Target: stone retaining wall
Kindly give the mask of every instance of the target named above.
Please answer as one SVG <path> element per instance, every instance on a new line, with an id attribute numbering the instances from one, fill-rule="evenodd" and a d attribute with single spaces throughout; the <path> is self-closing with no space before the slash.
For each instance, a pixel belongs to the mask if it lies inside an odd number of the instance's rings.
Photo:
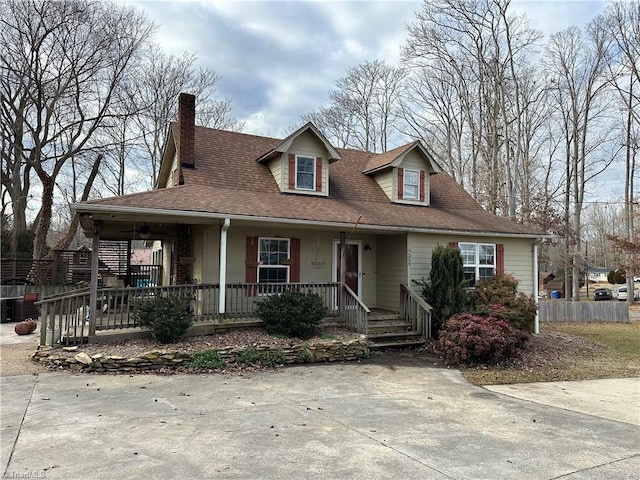
<path id="1" fill-rule="evenodd" d="M 90 355 L 81 351 L 81 347 L 66 347 L 55 349 L 48 347 L 41 347 L 33 355 L 33 359 L 42 364 L 75 371 L 98 372 L 121 372 L 125 373 L 151 371 L 160 369 L 190 366 L 193 352 L 186 352 L 166 350 L 154 350 L 129 358 L 99 354 Z M 246 346 L 233 346 L 216 349 L 221 359 L 227 364 L 237 363 L 239 356 L 249 348 L 254 349 L 260 359 L 277 359 L 278 363 L 289 364 L 344 361 L 369 357 L 369 346 L 365 337 L 356 340 L 344 341 L 322 341 L 311 343 L 304 343 L 282 347 L 276 347 L 268 345 Z"/>

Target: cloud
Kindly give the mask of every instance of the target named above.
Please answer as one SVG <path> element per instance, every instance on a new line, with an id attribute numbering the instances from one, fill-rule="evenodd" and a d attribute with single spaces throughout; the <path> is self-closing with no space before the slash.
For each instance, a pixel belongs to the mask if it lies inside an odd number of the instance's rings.
<path id="1" fill-rule="evenodd" d="M 156 37 L 166 51 L 178 55 L 185 51 L 197 52 L 201 66 L 213 69 L 222 77 L 218 85 L 218 93 L 232 99 L 235 117 L 246 122 L 246 132 L 279 137 L 284 129 L 297 122 L 300 116 L 321 106 L 337 79 L 345 75 L 347 68 L 375 58 L 382 58 L 392 63 L 397 61 L 400 45 L 404 37 L 404 26 L 419 6 L 419 2 L 380 1 L 320 2 L 303 1 L 281 2 L 266 1 L 254 2 L 150 2 L 138 1 L 131 4 L 143 9 L 159 26 Z"/>

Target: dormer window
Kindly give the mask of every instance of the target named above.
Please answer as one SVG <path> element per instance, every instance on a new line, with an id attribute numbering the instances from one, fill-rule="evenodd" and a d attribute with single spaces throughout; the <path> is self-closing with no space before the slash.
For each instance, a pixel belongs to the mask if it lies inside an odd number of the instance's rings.
<path id="1" fill-rule="evenodd" d="M 403 198 L 407 200 L 419 200 L 420 184 L 420 172 L 417 170 L 405 169 L 403 179 Z"/>
<path id="2" fill-rule="evenodd" d="M 316 159 L 312 157 L 301 156 L 297 155 L 296 157 L 295 174 L 295 189 L 312 190 L 316 190 L 316 181 L 315 179 L 316 169 L 315 165 Z"/>

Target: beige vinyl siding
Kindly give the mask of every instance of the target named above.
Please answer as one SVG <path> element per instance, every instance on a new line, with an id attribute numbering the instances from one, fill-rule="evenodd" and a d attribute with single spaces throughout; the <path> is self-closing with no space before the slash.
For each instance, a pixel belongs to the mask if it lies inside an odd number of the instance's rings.
<path id="1" fill-rule="evenodd" d="M 300 279 L 302 283 L 317 282 L 332 282 L 333 264 L 333 241 L 339 238 L 339 232 L 329 232 L 323 231 L 318 234 L 316 231 L 272 228 L 262 228 L 236 227 L 232 224 L 228 232 L 227 277 L 227 283 L 245 283 L 245 272 L 246 236 L 282 238 L 300 238 Z M 360 241 L 363 248 L 368 243 L 371 247 L 371 251 L 367 252 L 362 251 L 362 301 L 372 308 L 376 306 L 376 237 L 372 235 L 354 235 L 351 240 Z M 315 266 L 311 264 L 317 259 L 325 263 L 321 266 Z M 320 242 L 320 248 L 318 253 L 318 237 Z"/>
<path id="2" fill-rule="evenodd" d="M 322 195 L 327 196 L 329 193 L 329 186 L 328 153 L 322 143 L 311 133 L 307 131 L 296 138 L 291 145 L 289 152 L 283 153 L 280 159 L 281 176 L 282 180 L 280 185 L 281 191 L 287 191 L 311 195 Z M 315 158 L 322 157 L 322 191 L 318 192 L 302 190 L 289 190 L 289 153 L 307 156 Z"/>
<path id="3" fill-rule="evenodd" d="M 194 260 L 192 274 L 194 278 L 203 283 L 219 283 L 219 251 L 220 225 L 212 226 L 193 226 L 193 247 Z"/>
<path id="4" fill-rule="evenodd" d="M 274 178 L 280 190 L 283 191 L 284 189 L 283 185 L 283 180 L 282 176 L 285 169 L 283 169 L 283 160 L 281 156 L 269 162 L 269 167 Z M 288 169 L 288 162 L 287 164 L 287 171 Z"/>
<path id="5" fill-rule="evenodd" d="M 384 192 L 390 200 L 394 200 L 394 194 L 393 169 L 388 169 L 383 171 L 375 173 L 374 178 Z"/>
<path id="6" fill-rule="evenodd" d="M 177 153 L 176 153 L 173 158 L 167 179 L 166 180 L 165 186 L 166 188 L 170 188 L 174 187 L 173 178 L 173 172 L 175 171 L 179 171 L 178 166 L 178 157 Z"/>
<path id="7" fill-rule="evenodd" d="M 377 241 L 377 308 L 393 311 L 399 311 L 400 307 L 400 284 L 406 284 L 408 279 L 407 250 L 407 235 L 379 235 Z"/>
<path id="8" fill-rule="evenodd" d="M 505 273 L 511 274 L 520 281 L 519 290 L 529 295 L 533 295 L 533 240 L 529 239 L 453 235 L 434 235 L 411 233 L 408 236 L 408 256 L 410 260 L 410 270 L 409 275 L 411 283 L 415 280 L 428 279 L 431 267 L 431 255 L 434 248 L 438 245 L 447 245 L 451 242 L 464 242 L 496 244 L 500 243 L 504 244 L 504 253 Z"/>

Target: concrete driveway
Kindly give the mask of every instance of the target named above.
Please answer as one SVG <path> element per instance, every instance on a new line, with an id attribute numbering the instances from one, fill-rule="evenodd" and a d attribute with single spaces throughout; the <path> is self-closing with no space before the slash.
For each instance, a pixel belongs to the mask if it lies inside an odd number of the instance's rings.
<path id="1" fill-rule="evenodd" d="M 436 368 L 426 359 L 406 359 L 402 355 L 360 363 L 291 367 L 280 371 L 233 375 L 156 376 L 150 375 L 120 376 L 56 373 L 1 378 L 1 429 L 3 478 L 91 479 L 204 479 L 209 478 L 232 479 L 386 479 L 637 479 L 640 471 L 640 432 L 637 424 L 524 400 L 470 385 L 454 370 Z M 639 409 L 638 396 L 621 401 L 620 408 Z M 628 385 L 640 395 L 637 378 Z"/>

